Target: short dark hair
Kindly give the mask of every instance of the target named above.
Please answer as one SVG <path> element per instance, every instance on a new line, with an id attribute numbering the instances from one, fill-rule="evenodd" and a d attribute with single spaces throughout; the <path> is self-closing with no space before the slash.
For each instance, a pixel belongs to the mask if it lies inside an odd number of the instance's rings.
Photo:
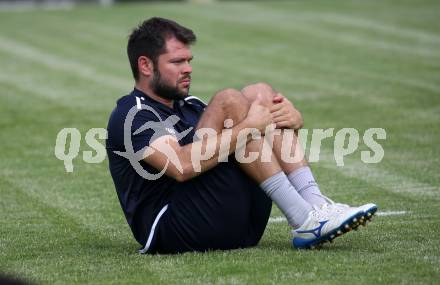
<path id="1" fill-rule="evenodd" d="M 133 30 L 129 37 L 127 48 L 127 52 L 134 79 L 139 80 L 138 61 L 139 56 L 146 56 L 156 65 L 159 56 L 166 52 L 165 45 L 166 40 L 173 37 L 185 44 L 192 44 L 196 42 L 196 37 L 192 30 L 182 26 L 172 20 L 156 17 L 146 20 Z"/>

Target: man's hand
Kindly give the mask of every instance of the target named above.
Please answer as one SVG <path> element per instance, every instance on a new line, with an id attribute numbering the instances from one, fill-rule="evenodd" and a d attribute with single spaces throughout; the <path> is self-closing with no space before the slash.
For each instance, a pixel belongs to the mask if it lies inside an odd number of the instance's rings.
<path id="1" fill-rule="evenodd" d="M 264 134 L 267 126 L 268 125 L 272 123 L 272 116 L 268 107 L 263 106 L 262 98 L 261 97 L 257 97 L 257 99 L 252 102 L 252 104 L 249 109 L 247 116 L 245 120 L 249 123 L 250 127 L 258 129 L 261 133 L 262 134 Z"/>
<path id="2" fill-rule="evenodd" d="M 281 128 L 287 128 L 297 130 L 303 127 L 303 121 L 301 113 L 295 108 L 293 104 L 279 93 L 277 93 L 273 98 L 273 105 L 270 110 L 272 117 L 272 121 L 276 124 L 276 128 L 280 129 Z"/>

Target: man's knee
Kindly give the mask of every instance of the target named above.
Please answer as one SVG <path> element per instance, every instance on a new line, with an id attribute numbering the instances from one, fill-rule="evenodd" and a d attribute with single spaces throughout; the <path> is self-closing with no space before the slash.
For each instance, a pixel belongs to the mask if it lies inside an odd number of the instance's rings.
<path id="1" fill-rule="evenodd" d="M 243 97 L 241 92 L 235 89 L 231 88 L 227 88 L 220 91 L 215 94 L 214 99 L 217 103 L 221 105 L 224 109 L 229 110 L 237 108 L 241 108 L 246 107 L 246 112 L 250 105 L 247 100 Z"/>
<path id="2" fill-rule="evenodd" d="M 272 104 L 272 99 L 276 92 L 274 90 L 269 84 L 262 82 L 258 82 L 260 83 L 251 84 L 244 87 L 241 91 L 241 92 L 250 102 L 254 101 L 257 97 L 259 94 L 262 101 L 263 105 L 270 107 Z"/>
<path id="3" fill-rule="evenodd" d="M 261 92 L 265 92 L 270 93 L 268 92 L 273 92 L 273 89 L 271 85 L 265 82 L 260 82 L 256 83 L 250 84 L 246 86 L 242 89 L 242 93 L 243 91 L 252 90 L 250 91 L 256 90 L 260 90 Z"/>

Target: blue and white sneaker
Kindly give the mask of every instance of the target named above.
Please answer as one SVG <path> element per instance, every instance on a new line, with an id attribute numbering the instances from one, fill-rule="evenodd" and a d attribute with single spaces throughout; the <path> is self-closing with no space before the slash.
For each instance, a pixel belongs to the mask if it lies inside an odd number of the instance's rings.
<path id="1" fill-rule="evenodd" d="M 373 217 L 377 211 L 378 208 L 376 204 L 370 203 L 366 204 L 365 204 L 358 207 L 350 207 L 352 208 L 356 208 L 362 211 L 363 211 L 364 214 L 360 222 L 361 225 L 365 226 L 367 222 L 371 221 Z"/>
<path id="2" fill-rule="evenodd" d="M 376 204 L 370 203 L 362 205 L 358 207 L 355 207 L 344 204 L 338 203 L 334 203 L 335 207 L 338 207 L 342 209 L 348 209 L 346 208 L 362 211 L 363 213 L 362 217 L 360 218 L 359 225 L 363 225 L 364 226 L 369 222 L 370 222 L 377 211 L 378 208 Z M 358 227 L 354 227 L 355 230 Z"/>
<path id="3" fill-rule="evenodd" d="M 294 248 L 301 249 L 305 248 L 310 249 L 315 248 L 326 242 L 330 242 L 337 237 L 350 231 L 354 227 L 358 226 L 361 218 L 364 214 L 364 212 L 356 208 L 348 207 L 342 207 L 335 204 L 325 204 L 319 207 L 314 206 L 314 209 L 309 214 L 308 218 L 299 228 L 292 231 L 293 236 L 292 243 Z"/>
<path id="4" fill-rule="evenodd" d="M 337 208 L 338 208 L 342 211 L 348 208 L 361 211 L 364 213 L 360 219 L 359 224 L 364 226 L 368 223 L 367 222 L 371 221 L 373 217 L 377 211 L 378 208 L 376 204 L 372 203 L 365 204 L 358 207 L 356 207 L 350 206 L 346 204 L 338 203 L 333 202 L 330 198 L 326 197 L 327 196 L 316 194 L 318 195 L 327 201 L 328 204 L 332 205 Z M 356 225 L 353 229 L 354 229 L 358 228 L 357 227 Z"/>

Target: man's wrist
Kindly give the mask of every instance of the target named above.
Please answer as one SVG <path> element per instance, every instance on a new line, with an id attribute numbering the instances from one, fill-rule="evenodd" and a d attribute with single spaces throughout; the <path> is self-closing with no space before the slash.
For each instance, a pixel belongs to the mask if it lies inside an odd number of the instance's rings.
<path id="1" fill-rule="evenodd" d="M 247 116 L 245 119 L 240 122 L 237 126 L 239 127 L 239 129 L 251 128 L 251 123 L 249 119 L 248 118 Z"/>

